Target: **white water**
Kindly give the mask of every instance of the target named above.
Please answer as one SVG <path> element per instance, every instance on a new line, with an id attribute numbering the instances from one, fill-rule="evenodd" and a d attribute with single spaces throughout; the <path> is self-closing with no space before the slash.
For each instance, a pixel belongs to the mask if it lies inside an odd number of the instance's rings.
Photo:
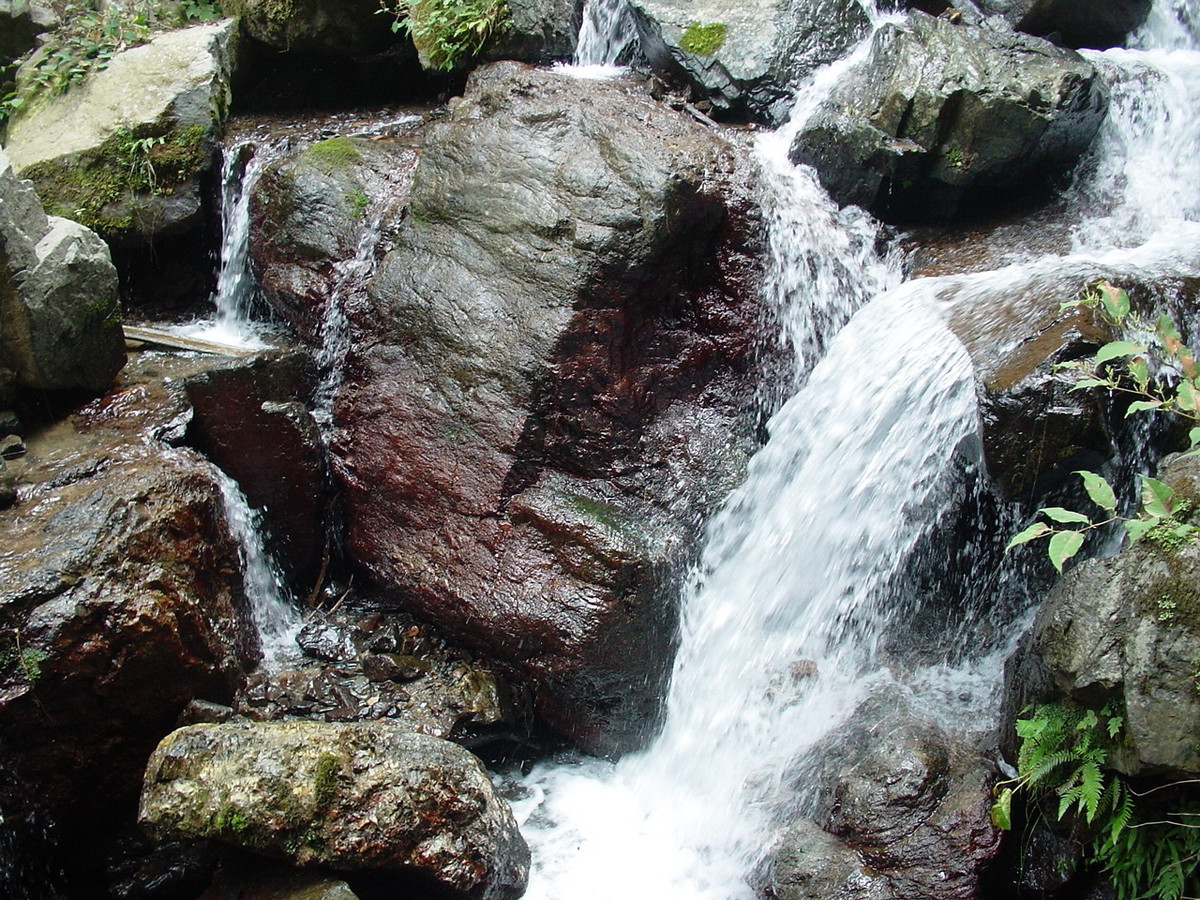
<path id="1" fill-rule="evenodd" d="M 261 512 L 252 509 L 237 483 L 214 465 L 213 469 L 221 491 L 225 516 L 233 536 L 238 543 L 245 592 L 262 646 L 263 664 L 268 669 L 274 668 L 296 650 L 295 640 L 303 623 L 299 612 L 289 600 L 282 573 L 265 546 Z"/>
<path id="2" fill-rule="evenodd" d="M 919 706 L 960 727 L 989 720 L 1005 648 L 959 663 L 941 662 L 897 676 L 881 650 L 905 557 L 953 506 L 976 459 L 978 425 L 971 363 L 943 321 L 950 312 L 979 319 L 1061 282 L 1103 271 L 1147 278 L 1195 272 L 1200 261 L 1200 68 L 1196 42 L 1177 18 L 1158 10 L 1140 40 L 1150 49 L 1092 54 L 1114 86 L 1114 113 L 1076 187 L 1076 252 L 1066 257 L 1036 257 L 993 272 L 898 283 L 895 265 L 874 255 L 875 226 L 858 212 L 834 210 L 806 172 L 793 171 L 782 159 L 788 132 L 761 141 L 772 258 L 767 298 L 776 304 L 780 340 L 794 352 L 797 374 L 743 485 L 710 524 L 703 558 L 684 600 L 682 632 L 662 733 L 647 750 L 613 764 L 583 758 L 542 764 L 523 780 L 516 809 L 535 856 L 528 897 L 537 900 L 749 900 L 758 896 L 751 878 L 773 843 L 772 812 L 793 788 L 780 785 L 791 762 L 842 721 L 874 686 L 900 678 Z M 802 117 L 841 66 L 820 76 L 796 115 Z"/>
<path id="3" fill-rule="evenodd" d="M 223 149 L 221 188 L 222 239 L 216 290 L 212 296 L 215 317 L 198 321 L 178 330 L 181 334 L 221 344 L 248 349 L 261 349 L 267 346 L 263 339 L 261 326 L 253 321 L 251 314 L 255 302 L 257 287 L 251 268 L 250 253 L 251 196 L 265 165 L 278 153 L 253 142 L 245 142 Z"/>
<path id="4" fill-rule="evenodd" d="M 633 14 L 626 0 L 585 0 L 575 56 L 575 65 L 583 69 L 603 70 L 630 61 L 630 57 L 637 53 L 638 39 Z"/>

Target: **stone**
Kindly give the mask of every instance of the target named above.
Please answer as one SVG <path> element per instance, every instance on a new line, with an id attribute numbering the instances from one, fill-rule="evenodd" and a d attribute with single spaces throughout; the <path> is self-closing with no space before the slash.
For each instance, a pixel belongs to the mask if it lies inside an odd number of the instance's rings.
<path id="1" fill-rule="evenodd" d="M 267 164 L 252 194 L 251 253 L 267 303 L 310 345 L 320 346 L 324 340 L 329 299 L 335 292 L 343 296 L 358 288 L 364 266 L 359 253 L 373 253 L 379 240 L 378 222 L 398 220 L 407 204 L 418 153 L 401 143 L 335 136 Z"/>
<path id="2" fill-rule="evenodd" d="M 249 360 L 213 366 L 185 380 L 184 387 L 192 412 L 186 439 L 237 481 L 252 509 L 262 510 L 270 551 L 301 595 L 311 593 L 327 550 L 325 528 L 327 508 L 331 498 L 323 441 L 311 413 L 300 399 L 311 395 L 315 378 L 308 355 L 297 351 L 258 354 Z"/>
<path id="3" fill-rule="evenodd" d="M 507 0 L 508 16 L 496 33 L 491 36 L 482 54 L 486 60 L 514 60 L 542 64 L 558 61 L 571 60 L 574 55 L 581 22 L 580 7 L 570 0 Z"/>
<path id="4" fill-rule="evenodd" d="M 107 246 L 95 233 L 72 221 L 45 215 L 29 182 L 17 177 L 4 151 L 0 147 L 0 367 L 10 369 L 22 388 L 42 390 L 78 390 L 97 394 L 106 389 L 125 362 L 116 273 Z"/>
<path id="5" fill-rule="evenodd" d="M 1200 724 L 1200 692 L 1196 688 L 1196 662 L 1200 657 L 1200 595 L 1195 588 L 1200 571 L 1200 544 L 1187 540 L 1176 546 L 1147 538 L 1110 558 L 1084 561 L 1073 568 L 1050 590 L 1016 653 L 1006 665 L 1004 734 L 1012 735 L 1015 718 L 1031 703 L 1064 702 L 1098 709 L 1111 699 L 1125 711 L 1122 745 L 1111 760 L 1114 768 L 1129 775 L 1164 775 L 1181 779 L 1200 776 L 1200 747 L 1194 739 Z M 1193 457 L 1170 464 L 1160 477 L 1183 498 L 1200 497 L 1200 464 Z"/>
<path id="6" fill-rule="evenodd" d="M 1001 15 L 1020 31 L 1039 36 L 1052 36 L 1066 47 L 1104 49 L 1121 44 L 1129 33 L 1139 27 L 1146 21 L 1152 5 L 1151 0 L 979 0 L 979 9 L 986 15 Z"/>
<path id="7" fill-rule="evenodd" d="M 489 900 L 520 897 L 527 883 L 530 855 L 507 803 L 496 794 L 487 772 L 473 755 L 454 744 L 377 721 L 342 725 L 312 722 L 204 724 L 180 729 L 163 740 L 148 762 L 139 815 L 140 824 L 159 840 L 200 836 L 304 866 L 320 865 L 338 871 L 413 869 L 468 897 Z"/>
<path id="8" fill-rule="evenodd" d="M 221 5 L 225 14 L 238 17 L 244 34 L 277 51 L 292 53 L 312 53 L 353 57 L 383 52 L 394 40 L 390 17 L 377 14 L 381 7 L 377 0 L 234 0 L 227 0 Z"/>
<path id="9" fill-rule="evenodd" d="M 681 78 L 713 104 L 718 116 L 741 116 L 776 124 L 786 118 L 799 80 L 821 66 L 841 57 L 850 47 L 867 33 L 867 17 L 855 0 L 757 0 L 735 3 L 719 0 L 632 0 L 642 51 L 654 67 L 675 78 Z"/>
<path id="10" fill-rule="evenodd" d="M 97 231 L 107 240 L 142 245 L 153 238 L 186 232 L 201 223 L 201 176 L 211 169 L 216 144 L 229 110 L 237 47 L 234 19 L 157 34 L 149 43 L 123 50 L 65 94 L 27 103 L 10 119 L 6 148 L 16 172 L 33 181 L 48 211 L 75 220 Z"/>
<path id="11" fill-rule="evenodd" d="M 790 154 L 793 162 L 811 165 L 838 204 L 860 206 L 890 221 L 948 220 L 1003 191 L 1006 198 L 1041 184 L 1043 180 L 1072 166 L 1091 143 L 1107 111 L 1108 93 L 1096 69 L 1079 55 L 1039 39 L 1001 29 L 991 19 L 982 26 L 959 25 L 914 10 L 903 24 L 887 24 L 875 34 L 870 56 L 845 77 L 794 139 Z"/>
<path id="12" fill-rule="evenodd" d="M 737 482 L 756 439 L 746 410 L 762 260 L 743 147 L 648 97 L 634 82 L 583 80 L 502 62 L 476 70 L 451 115 L 428 130 L 413 183 L 411 207 L 367 291 L 348 305 L 352 344 L 335 408 L 334 469 L 347 498 L 346 554 L 399 603 L 532 688 L 538 713 L 555 729 L 591 750 L 612 755 L 635 745 L 652 730 L 675 635 L 674 579 L 695 551 L 699 523 Z"/>
<path id="13" fill-rule="evenodd" d="M 916 714 L 898 692 L 883 691 L 867 699 L 844 726 L 810 749 L 803 764 L 805 790 L 815 793 L 813 823 L 837 840 L 819 838 L 808 823 L 797 822 L 776 855 L 776 880 L 789 885 L 786 897 L 889 898 L 921 897 L 925 900 L 971 900 L 979 895 L 982 878 L 1000 848 L 1000 832 L 990 820 L 992 767 L 964 735 L 951 734 L 933 721 Z M 818 895 L 812 891 L 829 889 L 832 893 Z"/>
<path id="14" fill-rule="evenodd" d="M 225 867 L 214 882 L 197 900 L 360 900 L 345 881 L 326 875 L 277 867 L 254 867 L 244 864 L 236 867 Z"/>

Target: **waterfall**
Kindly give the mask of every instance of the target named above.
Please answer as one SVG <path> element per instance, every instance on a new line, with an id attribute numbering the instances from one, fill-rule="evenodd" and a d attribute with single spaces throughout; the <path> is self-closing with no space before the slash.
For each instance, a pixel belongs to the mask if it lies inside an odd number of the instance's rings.
<path id="1" fill-rule="evenodd" d="M 683 599 L 683 620 L 662 732 L 647 749 L 614 763 L 574 756 L 543 763 L 512 787 L 519 821 L 534 853 L 530 900 L 610 900 L 614 897 L 750 900 L 759 896 L 752 875 L 768 853 L 776 825 L 770 814 L 794 787 L 782 785 L 797 757 L 847 719 L 860 700 L 881 684 L 899 682 L 921 708 L 958 727 L 976 726 L 993 716 L 1005 647 L 965 648 L 959 638 L 974 622 L 966 616 L 944 640 L 947 658 L 896 672 L 883 645 L 906 598 L 906 563 L 955 511 L 981 467 L 973 368 L 962 345 L 943 324 L 949 315 L 981 319 L 1038 288 L 1103 270 L 1150 278 L 1195 273 L 1200 259 L 1200 61 L 1187 4 L 1161 3 L 1140 38 L 1145 49 L 1089 53 L 1113 88 L 1114 110 L 1091 159 L 1081 166 L 1068 198 L 1076 224 L 1076 250 L 1069 256 L 1024 259 L 996 271 L 901 282 L 895 261 L 875 254 L 876 226 L 857 210 L 836 210 L 805 171 L 793 170 L 784 159 L 788 130 L 760 140 L 771 267 L 766 287 L 780 341 L 790 350 L 796 370 L 769 425 L 769 441 L 751 462 L 747 479 L 709 524 L 702 556 Z M 804 119 L 846 61 L 818 75 L 799 100 L 793 122 Z M 1010 614 L 1001 631 L 1020 633 Z"/>
<path id="2" fill-rule="evenodd" d="M 221 492 L 224 511 L 231 533 L 238 544 L 245 592 L 262 647 L 264 665 L 271 668 L 295 651 L 295 639 L 303 622 L 294 605 L 289 602 L 282 574 L 265 546 L 261 513 L 251 508 L 238 484 L 215 465 L 213 470 Z"/>
<path id="3" fill-rule="evenodd" d="M 626 0 L 585 0 L 574 63 L 579 67 L 607 67 L 628 63 L 638 50 L 638 39 L 634 15 Z"/>

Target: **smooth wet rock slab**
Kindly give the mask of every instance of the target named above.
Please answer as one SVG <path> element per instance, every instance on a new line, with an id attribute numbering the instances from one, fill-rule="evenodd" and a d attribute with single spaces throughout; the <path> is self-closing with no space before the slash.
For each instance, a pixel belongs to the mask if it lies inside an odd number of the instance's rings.
<path id="1" fill-rule="evenodd" d="M 296 722 L 190 726 L 167 736 L 148 763 L 139 819 L 157 838 L 204 837 L 304 865 L 321 865 L 342 871 L 415 869 L 469 897 L 491 900 L 520 897 L 528 877 L 530 854 L 506 802 L 497 796 L 486 771 L 475 757 L 456 745 L 383 723 L 332 724 Z"/>

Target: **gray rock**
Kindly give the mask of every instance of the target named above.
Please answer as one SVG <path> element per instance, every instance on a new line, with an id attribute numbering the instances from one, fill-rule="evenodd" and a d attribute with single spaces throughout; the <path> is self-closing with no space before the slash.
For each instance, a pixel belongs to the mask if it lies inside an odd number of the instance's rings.
<path id="1" fill-rule="evenodd" d="M 1052 35 L 1066 46 L 1104 49 L 1121 43 L 1129 33 L 1145 22 L 1152 5 L 1152 0 L 978 0 L 978 6 L 986 15 L 1001 15 L 1019 30 L 1039 36 Z"/>
<path id="2" fill-rule="evenodd" d="M 33 181 L 48 211 L 92 227 L 107 239 L 139 242 L 184 231 L 199 224 L 201 204 L 199 177 L 211 167 L 215 143 L 228 113 L 237 46 L 234 20 L 162 33 L 146 44 L 117 53 L 103 70 L 93 71 L 81 84 L 56 97 L 27 102 L 9 122 L 7 152 L 17 172 Z"/>
<path id="3" fill-rule="evenodd" d="M 826 188 L 838 203 L 859 205 L 890 220 L 953 219 L 966 197 L 986 197 L 985 192 L 1023 190 L 1072 165 L 1089 146 L 1106 114 L 1108 94 L 1095 68 L 1074 52 L 988 24 L 981 27 L 957 24 L 914 11 L 904 25 L 886 25 L 876 33 L 870 57 L 849 74 L 795 138 L 791 151 L 793 162 L 813 165 Z"/>
<path id="4" fill-rule="evenodd" d="M 774 857 L 771 878 L 772 896 L 778 900 L 897 900 L 898 895 L 894 893 L 886 878 L 868 871 L 862 859 L 852 848 L 808 819 L 797 819 L 787 830 Z"/>
<path id="5" fill-rule="evenodd" d="M 779 122 L 788 113 L 795 87 L 806 74 L 838 58 L 866 33 L 867 17 L 856 0 L 752 0 L 746 3 L 715 0 L 632 0 L 642 50 L 653 66 L 687 80 L 722 113 L 746 115 L 766 122 Z"/>
<path id="6" fill-rule="evenodd" d="M 0 367 L 11 370 L 24 388 L 55 390 L 77 389 L 97 393 L 106 389 L 125 362 L 116 273 L 106 244 L 94 233 L 71 220 L 45 216 L 30 183 L 17 177 L 0 147 Z"/>
<path id="7" fill-rule="evenodd" d="M 1048 594 L 1019 650 L 1006 667 L 1006 734 L 1020 711 L 1029 703 L 1064 701 L 1096 708 L 1115 698 L 1124 708 L 1125 742 L 1113 764 L 1130 775 L 1166 774 L 1179 777 L 1200 776 L 1200 747 L 1194 737 L 1200 729 L 1200 692 L 1196 688 L 1197 662 L 1200 658 L 1200 595 L 1196 588 L 1200 574 L 1200 544 L 1189 540 L 1174 550 L 1147 538 L 1112 558 L 1086 561 L 1073 568 Z M 1200 462 L 1187 458 L 1169 466 L 1161 478 L 1184 497 L 1200 496 Z"/>
<path id="8" fill-rule="evenodd" d="M 490 60 L 506 59 L 540 63 L 571 59 L 574 54 L 580 26 L 580 5 L 570 0 L 507 0 L 509 17 L 502 27 L 490 39 L 483 53 L 484 58 Z"/>
<path id="9" fill-rule="evenodd" d="M 506 802 L 497 796 L 486 771 L 476 758 L 459 746 L 384 723 L 329 724 L 309 722 L 203 725 L 183 728 L 166 737 L 148 762 L 138 820 L 157 838 L 202 837 L 305 865 L 321 865 L 341 871 L 386 870 L 410 867 L 467 896 L 487 900 L 519 897 L 526 886 L 530 856 Z"/>
<path id="10" fill-rule="evenodd" d="M 275 50 L 286 52 L 310 52 L 348 56 L 359 56 L 382 51 L 394 40 L 390 17 L 377 14 L 381 7 L 377 0 L 254 0 L 226 0 L 221 7 L 226 14 L 239 17 L 242 29 L 249 36 Z"/>
<path id="11" fill-rule="evenodd" d="M 777 879 L 786 878 L 796 898 L 815 897 L 814 887 L 828 887 L 838 898 L 921 898 L 925 900 L 969 900 L 978 896 L 982 875 L 1000 848 L 1000 834 L 990 820 L 992 767 L 967 740 L 914 713 L 900 695 L 888 691 L 864 701 L 844 727 L 808 752 L 806 785 L 816 792 L 812 820 L 838 841 L 821 841 L 803 822 L 794 828 L 776 856 L 786 864 Z M 858 870 L 847 849 L 859 855 L 862 866 Z M 805 845 L 820 852 L 800 855 Z"/>
<path id="12" fill-rule="evenodd" d="M 674 632 L 671 577 L 691 554 L 698 523 L 735 479 L 754 439 L 735 398 L 747 398 L 760 269 L 740 148 L 707 128 L 651 99 L 632 81 L 592 81 L 504 62 L 477 70 L 449 118 L 430 127 L 413 184 L 411 210 L 363 299 L 349 306 L 353 343 L 336 409 L 335 470 L 346 487 L 349 555 L 423 617 L 533 685 L 539 711 L 552 726 L 592 749 L 610 754 L 637 743 L 653 725 Z"/>

